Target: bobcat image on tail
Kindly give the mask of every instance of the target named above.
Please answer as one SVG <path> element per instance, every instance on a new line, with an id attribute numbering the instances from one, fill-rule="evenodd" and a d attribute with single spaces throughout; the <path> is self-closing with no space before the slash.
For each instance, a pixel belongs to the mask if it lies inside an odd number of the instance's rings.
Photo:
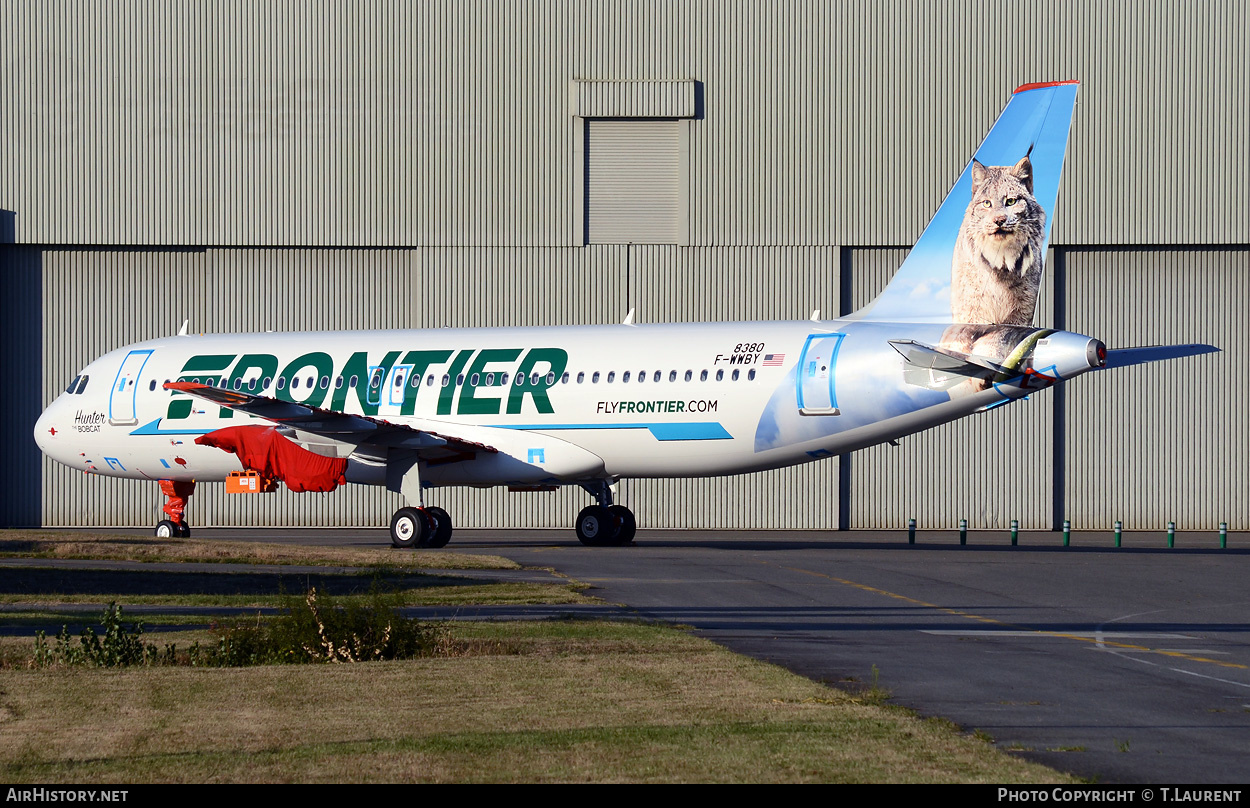
<path id="1" fill-rule="evenodd" d="M 1016 345 L 1019 330 L 994 326 L 1029 326 L 1033 320 L 1044 263 L 1045 211 L 1033 196 L 1033 168 L 1027 155 L 1012 166 L 985 166 L 974 159 L 971 170 L 972 192 L 953 252 L 951 290 L 952 326 L 945 330 L 941 344 L 948 349 L 1003 361 Z M 988 388 L 990 381 L 971 378 L 969 393 Z"/>

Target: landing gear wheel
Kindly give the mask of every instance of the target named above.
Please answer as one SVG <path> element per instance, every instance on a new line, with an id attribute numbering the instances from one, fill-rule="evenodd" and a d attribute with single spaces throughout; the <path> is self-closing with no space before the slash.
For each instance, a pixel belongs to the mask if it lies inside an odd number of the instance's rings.
<path id="1" fill-rule="evenodd" d="M 447 511 L 439 507 L 425 508 L 425 512 L 433 521 L 435 526 L 423 546 L 431 548 L 441 548 L 446 546 L 451 539 L 453 528 L 451 518 Z"/>
<path id="2" fill-rule="evenodd" d="M 182 522 L 177 525 L 177 536 L 180 538 L 190 538 L 191 534 L 191 528 L 186 522 Z"/>
<path id="3" fill-rule="evenodd" d="M 623 546 L 632 543 L 636 532 L 636 519 L 631 510 L 621 505 L 613 505 L 606 510 L 615 518 L 620 526 L 618 535 L 614 545 Z"/>
<path id="4" fill-rule="evenodd" d="M 580 542 L 588 546 L 607 546 L 615 543 L 620 533 L 621 526 L 616 517 L 605 507 L 595 505 L 584 508 L 579 514 L 575 523 L 575 531 Z"/>
<path id="5" fill-rule="evenodd" d="M 423 545 L 432 532 L 430 521 L 425 513 L 416 508 L 406 507 L 396 511 L 391 521 L 390 529 L 393 546 L 397 548 L 409 548 Z"/>
<path id="6" fill-rule="evenodd" d="M 170 520 L 160 520 L 155 527 L 154 535 L 159 538 L 166 538 L 179 537 L 179 532 L 178 525 Z"/>

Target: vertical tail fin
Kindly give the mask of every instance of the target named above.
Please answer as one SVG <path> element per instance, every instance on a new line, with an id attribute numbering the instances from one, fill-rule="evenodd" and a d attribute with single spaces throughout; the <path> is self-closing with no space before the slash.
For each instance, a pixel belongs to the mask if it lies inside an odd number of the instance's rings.
<path id="1" fill-rule="evenodd" d="M 887 287 L 874 301 L 855 314 L 855 318 L 888 321 L 951 323 L 999 323 L 1028 326 L 1032 322 L 1075 101 L 1077 82 L 1026 84 L 1015 90 L 1008 104 Z"/>

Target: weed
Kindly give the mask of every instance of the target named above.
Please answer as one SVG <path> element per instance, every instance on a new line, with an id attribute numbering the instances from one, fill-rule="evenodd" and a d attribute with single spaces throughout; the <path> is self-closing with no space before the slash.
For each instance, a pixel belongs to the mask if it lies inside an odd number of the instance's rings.
<path id="1" fill-rule="evenodd" d="M 977 728 L 972 731 L 973 737 L 985 743 L 990 744 L 994 744 L 994 738 L 987 732 L 981 729 Z"/>
<path id="2" fill-rule="evenodd" d="M 75 666 L 110 667 L 168 665 L 188 665 L 198 667 L 236 667 L 267 664 L 337 663 L 452 655 L 459 650 L 446 624 L 433 624 L 403 617 L 398 610 L 404 605 L 402 593 L 384 594 L 375 583 L 368 596 L 347 598 L 339 605 L 313 588 L 301 598 L 288 597 L 284 614 L 264 621 L 259 615 L 212 627 L 218 641 L 205 645 L 196 642 L 183 654 L 171 643 L 160 650 L 153 644 L 143 644 L 143 622 L 124 627 L 121 607 L 111 603 L 102 617 L 103 635 L 98 635 L 92 627 L 84 629 L 76 645 L 71 638 L 67 626 L 63 626 L 52 645 L 42 630 L 36 634 L 32 662 L 34 667 Z"/>
<path id="3" fill-rule="evenodd" d="M 74 645 L 67 626 L 63 625 L 56 638 L 56 647 L 50 647 L 43 631 L 36 632 L 33 662 L 35 667 L 52 667 L 62 665 L 100 667 L 119 667 L 152 664 L 158 664 L 162 656 L 154 645 L 144 645 L 142 641 L 143 625 L 141 621 L 131 625 L 129 629 L 122 622 L 122 606 L 111 602 L 100 617 L 104 636 L 98 635 L 90 625 L 80 633 L 78 645 Z"/>
<path id="4" fill-rule="evenodd" d="M 1121 741 L 1113 738 L 1113 742 L 1119 752 L 1125 753 L 1130 751 L 1130 740 L 1125 740 Z"/>
<path id="5" fill-rule="evenodd" d="M 216 645 L 207 647 L 196 644 L 191 647 L 188 660 L 190 665 L 235 667 L 262 664 L 294 664 L 314 662 L 342 663 L 452 655 L 456 648 L 447 625 L 426 623 L 402 617 L 397 610 L 404 604 L 402 595 L 384 593 L 375 585 L 366 597 L 346 599 L 344 605 L 337 605 L 327 596 L 311 588 L 302 599 L 290 599 L 284 613 L 270 620 L 242 619 L 212 629 L 218 638 Z"/>

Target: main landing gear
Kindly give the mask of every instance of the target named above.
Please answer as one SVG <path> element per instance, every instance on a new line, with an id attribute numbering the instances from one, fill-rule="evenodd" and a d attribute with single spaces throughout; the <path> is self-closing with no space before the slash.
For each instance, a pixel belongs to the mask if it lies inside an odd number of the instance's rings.
<path id="1" fill-rule="evenodd" d="M 405 507 L 397 511 L 392 518 L 390 528 L 393 547 L 399 548 L 424 547 L 431 548 L 443 548 L 450 542 L 453 529 L 451 518 L 447 511 L 438 507 L 421 508 Z"/>
<path id="2" fill-rule="evenodd" d="M 159 482 L 162 492 L 168 500 L 162 509 L 169 518 L 159 521 L 155 528 L 155 536 L 162 538 L 189 538 L 191 534 L 190 526 L 186 522 L 183 517 L 187 501 L 194 492 L 195 488 L 195 481 L 179 481 L 161 480 Z"/>
<path id="3" fill-rule="evenodd" d="M 584 485 L 582 486 L 598 500 L 598 504 L 586 507 L 578 514 L 574 527 L 579 541 L 588 546 L 623 546 L 632 543 L 636 532 L 636 520 L 632 511 L 624 506 L 612 504 L 611 490 L 606 482 L 601 482 L 596 485 Z"/>

